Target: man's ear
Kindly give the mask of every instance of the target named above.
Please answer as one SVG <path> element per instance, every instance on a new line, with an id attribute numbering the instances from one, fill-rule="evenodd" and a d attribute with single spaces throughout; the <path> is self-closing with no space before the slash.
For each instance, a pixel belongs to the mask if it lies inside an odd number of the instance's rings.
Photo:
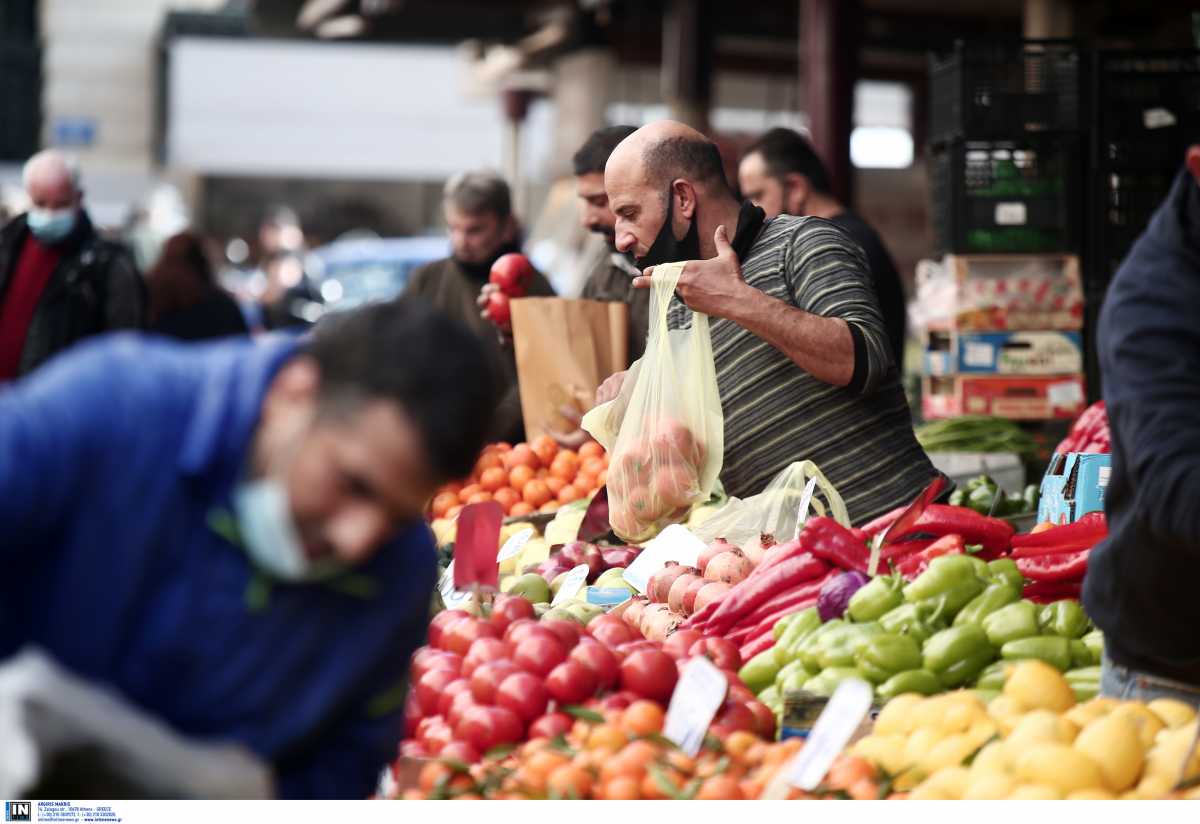
<path id="1" fill-rule="evenodd" d="M 675 213 L 684 219 L 691 220 L 694 216 L 696 208 L 696 190 L 690 182 L 682 178 L 675 180 L 672 184 L 672 197 L 676 198 L 678 204 Z"/>
<path id="2" fill-rule="evenodd" d="M 795 172 L 790 172 L 784 176 L 783 181 L 786 194 L 786 201 L 784 205 L 784 210 L 787 214 L 798 215 L 803 215 L 805 206 L 811 195 L 811 183 L 805 175 Z"/>
<path id="3" fill-rule="evenodd" d="M 1200 185 L 1200 144 L 1193 144 L 1188 147 L 1185 154 L 1185 164 L 1189 172 L 1198 185 Z"/>

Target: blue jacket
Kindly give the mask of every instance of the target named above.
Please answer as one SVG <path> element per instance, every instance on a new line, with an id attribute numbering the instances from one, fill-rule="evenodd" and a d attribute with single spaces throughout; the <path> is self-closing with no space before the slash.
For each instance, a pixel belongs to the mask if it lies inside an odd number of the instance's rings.
<path id="1" fill-rule="evenodd" d="M 1112 471 L 1105 502 L 1110 538 L 1090 555 L 1083 596 L 1087 611 L 1105 634 L 1106 650 L 1117 664 L 1200 686 L 1200 599 L 1195 592 L 1200 575 L 1200 367 L 1200 188 L 1185 170 L 1112 280 L 1100 317 L 1097 342 L 1112 439 Z"/>
<path id="2" fill-rule="evenodd" d="M 126 333 L 82 344 L 0 395 L 0 661 L 27 644 L 40 646 L 78 675 L 106 683 L 186 736 L 241 743 L 275 765 L 282 797 L 363 798 L 370 794 L 381 767 L 394 756 L 401 733 L 402 685 L 410 655 L 424 640 L 436 567 L 434 544 L 424 524 L 413 524 L 353 573 L 322 584 L 272 585 L 251 567 L 237 540 L 229 496 L 244 466 L 262 400 L 275 371 L 298 349 L 295 338 L 188 345 Z"/>

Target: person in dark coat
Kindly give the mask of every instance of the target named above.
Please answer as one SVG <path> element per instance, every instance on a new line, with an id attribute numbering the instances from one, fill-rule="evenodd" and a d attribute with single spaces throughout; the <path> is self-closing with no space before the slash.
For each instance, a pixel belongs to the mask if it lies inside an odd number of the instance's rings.
<path id="1" fill-rule="evenodd" d="M 1193 589 L 1200 572 L 1200 386 L 1197 365 L 1200 361 L 1200 143 L 1188 148 L 1185 168 L 1112 280 L 1098 321 L 1097 342 L 1104 394 L 1112 439 L 1111 474 L 1104 499 L 1110 537 L 1091 552 L 1082 595 L 1086 611 L 1106 637 L 1101 690 L 1117 699 L 1144 700 L 1170 696 L 1200 706 L 1200 602 Z"/>
<path id="2" fill-rule="evenodd" d="M 205 253 L 200 239 L 190 232 L 182 232 L 168 239 L 157 262 L 146 277 L 149 294 L 149 330 L 185 340 L 197 340 L 248 333 L 248 327 L 235 299 L 217 284 L 212 267 Z"/>
<path id="3" fill-rule="evenodd" d="M 121 245 L 99 236 L 82 205 L 83 194 L 76 165 L 60 152 L 48 149 L 33 156 L 24 166 L 23 183 L 32 205 L 28 212 L 19 215 L 0 231 L 0 384 L 26 375 L 60 351 L 83 338 L 111 330 L 143 327 L 145 320 L 145 286 L 131 254 Z"/>

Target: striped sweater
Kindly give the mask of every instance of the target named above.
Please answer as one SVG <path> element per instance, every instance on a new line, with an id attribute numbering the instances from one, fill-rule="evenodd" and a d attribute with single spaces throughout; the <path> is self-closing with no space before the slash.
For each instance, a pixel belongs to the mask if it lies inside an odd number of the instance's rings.
<path id="1" fill-rule="evenodd" d="M 717 378 L 725 421 L 725 450 L 721 479 L 728 494 L 742 498 L 762 491 L 774 476 L 795 460 L 813 460 L 842 496 L 856 525 L 912 500 L 936 473 L 914 436 L 911 416 L 890 351 L 879 307 L 862 251 L 838 226 L 824 219 L 783 216 L 767 222 L 741 262 L 745 282 L 769 295 L 812 314 L 841 318 L 856 328 L 861 341 L 854 388 L 832 386 L 809 375 L 775 347 L 730 320 L 711 318 L 711 332 Z M 670 328 L 684 328 L 690 321 L 691 313 L 676 295 L 667 315 Z"/>

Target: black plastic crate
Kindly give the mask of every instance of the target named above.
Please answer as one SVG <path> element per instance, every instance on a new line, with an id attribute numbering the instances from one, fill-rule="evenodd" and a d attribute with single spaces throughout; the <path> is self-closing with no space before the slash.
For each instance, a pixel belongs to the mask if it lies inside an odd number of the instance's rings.
<path id="1" fill-rule="evenodd" d="M 38 150 L 40 142 L 41 108 L 41 50 L 35 46 L 0 39 L 0 161 L 22 161 Z"/>
<path id="2" fill-rule="evenodd" d="M 965 254 L 1078 252 L 1081 201 L 1079 183 L 1080 146 L 1078 137 L 1062 135 L 1013 140 L 958 141 L 935 151 L 932 157 L 932 193 L 935 236 L 939 252 Z"/>
<path id="3" fill-rule="evenodd" d="M 1099 287 L 1106 285 L 1166 195 L 1183 164 L 1184 151 L 1200 132 L 1200 51 L 1098 51 L 1092 68 L 1094 117 L 1092 157 L 1093 185 L 1090 196 L 1088 282 Z"/>
<path id="4" fill-rule="evenodd" d="M 951 53 L 930 55 L 930 141 L 937 146 L 956 139 L 1009 139 L 1032 133 L 1079 131 L 1085 122 L 1083 72 L 1084 63 L 1079 44 L 1068 40 L 1009 40 L 1005 41 L 958 41 Z"/>

